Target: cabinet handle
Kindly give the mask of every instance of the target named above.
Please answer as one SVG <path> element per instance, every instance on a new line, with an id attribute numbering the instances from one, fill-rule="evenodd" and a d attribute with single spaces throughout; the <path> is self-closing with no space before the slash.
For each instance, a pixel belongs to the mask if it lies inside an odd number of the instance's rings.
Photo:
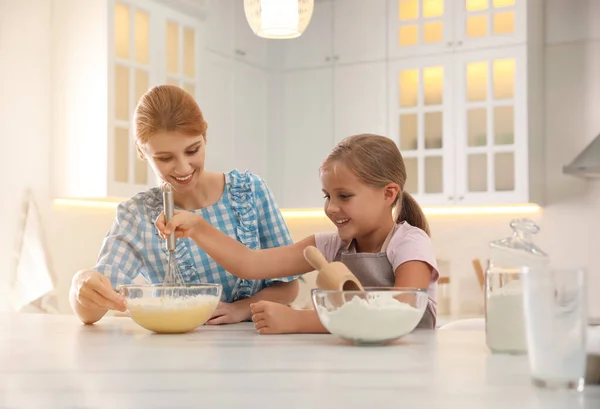
<path id="1" fill-rule="evenodd" d="M 448 199 L 449 202 L 454 201 L 454 197 L 453 196 L 449 196 Z"/>
<path id="2" fill-rule="evenodd" d="M 241 56 L 245 56 L 246 54 L 247 53 L 241 50 L 236 49 L 235 52 L 235 54 Z"/>
<path id="3" fill-rule="evenodd" d="M 460 201 L 462 201 L 464 198 L 464 196 L 459 196 L 458 199 Z"/>

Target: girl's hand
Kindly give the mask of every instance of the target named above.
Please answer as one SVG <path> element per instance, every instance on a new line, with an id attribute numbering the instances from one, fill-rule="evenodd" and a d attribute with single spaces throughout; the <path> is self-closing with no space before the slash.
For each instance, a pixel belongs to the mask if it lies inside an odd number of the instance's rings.
<path id="1" fill-rule="evenodd" d="M 250 305 L 252 313 L 252 320 L 255 324 L 256 331 L 261 334 L 273 334 L 298 333 L 298 311 L 286 305 L 274 302 L 262 300 Z"/>
<path id="2" fill-rule="evenodd" d="M 156 219 L 155 224 L 159 231 L 161 238 L 165 239 L 173 232 L 175 232 L 175 237 L 178 238 L 189 237 L 192 235 L 202 219 L 201 217 L 191 212 L 178 210 L 174 210 L 174 215 L 171 219 L 168 224 L 165 224 L 165 216 L 163 211 Z"/>

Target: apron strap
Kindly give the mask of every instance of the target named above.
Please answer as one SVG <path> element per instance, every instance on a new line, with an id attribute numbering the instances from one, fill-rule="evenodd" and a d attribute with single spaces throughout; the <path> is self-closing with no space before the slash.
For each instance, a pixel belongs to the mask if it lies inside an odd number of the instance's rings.
<path id="1" fill-rule="evenodd" d="M 397 230 L 398 228 L 398 224 L 394 224 L 394 226 L 388 234 L 381 248 L 380 252 L 386 252 L 387 250 L 387 248 L 393 236 Z"/>
<path id="2" fill-rule="evenodd" d="M 386 237 L 382 246 L 380 250 L 380 253 L 386 252 L 387 250 L 388 245 L 398 228 L 398 224 L 394 224 L 393 228 L 390 231 Z M 353 246 L 355 249 L 355 239 L 352 239 L 346 246 L 344 250 L 349 251 Z"/>

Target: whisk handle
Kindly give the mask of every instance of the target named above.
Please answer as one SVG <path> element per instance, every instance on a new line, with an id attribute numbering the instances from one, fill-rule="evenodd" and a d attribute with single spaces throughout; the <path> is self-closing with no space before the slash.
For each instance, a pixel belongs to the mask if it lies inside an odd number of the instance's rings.
<path id="1" fill-rule="evenodd" d="M 174 205 L 172 188 L 170 184 L 165 183 L 163 187 L 163 202 L 164 206 L 165 222 L 168 223 L 174 215 Z M 176 245 L 176 241 L 175 234 L 171 233 L 167 238 L 166 242 L 167 250 L 171 251 L 175 250 Z"/>

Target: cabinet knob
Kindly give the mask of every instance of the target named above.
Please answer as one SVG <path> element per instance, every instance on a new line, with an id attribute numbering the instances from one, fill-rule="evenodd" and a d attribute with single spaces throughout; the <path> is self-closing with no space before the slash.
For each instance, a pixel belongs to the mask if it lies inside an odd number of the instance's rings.
<path id="1" fill-rule="evenodd" d="M 463 45 L 463 41 L 458 41 L 457 44 L 458 46 L 462 46 Z"/>
<path id="2" fill-rule="evenodd" d="M 331 61 L 331 58 L 330 57 L 326 57 L 325 60 L 327 62 Z"/>
<path id="3" fill-rule="evenodd" d="M 464 198 L 464 196 L 459 196 L 458 199 L 460 201 L 462 201 Z"/>
<path id="4" fill-rule="evenodd" d="M 448 199 L 448 201 L 454 201 L 454 196 L 449 196 Z"/>
<path id="5" fill-rule="evenodd" d="M 454 43 L 450 41 L 448 42 L 447 43 L 447 47 L 451 47 L 453 44 Z"/>
<path id="6" fill-rule="evenodd" d="M 337 56 L 334 56 L 334 60 L 337 61 L 339 60 L 339 56 L 335 55 Z"/>

